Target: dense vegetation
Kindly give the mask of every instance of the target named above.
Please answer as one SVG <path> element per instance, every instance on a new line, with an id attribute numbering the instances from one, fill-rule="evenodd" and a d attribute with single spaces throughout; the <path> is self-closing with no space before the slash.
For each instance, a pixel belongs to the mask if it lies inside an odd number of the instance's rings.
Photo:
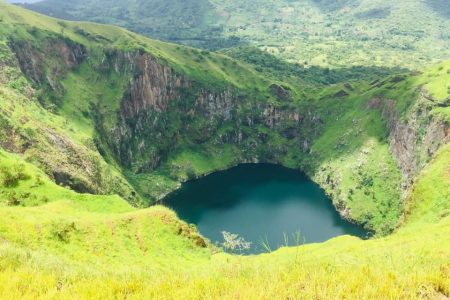
<path id="1" fill-rule="evenodd" d="M 281 78 L 287 81 L 297 81 L 301 80 L 304 83 L 323 85 L 328 85 L 364 79 L 367 80 L 373 80 L 397 73 L 403 73 L 408 71 L 400 68 L 373 67 L 355 66 L 347 68 L 339 68 L 331 69 L 327 67 L 310 66 L 310 67 L 297 63 L 290 63 L 256 47 L 245 46 L 247 47 L 237 47 L 221 51 L 225 54 L 238 60 L 245 62 L 254 66 L 256 71 L 269 75 L 270 77 Z"/>
<path id="2" fill-rule="evenodd" d="M 245 43 L 251 43 L 265 51 L 305 66 L 320 66 L 343 67 L 356 66 L 403 67 L 416 68 L 449 56 L 450 21 L 448 0 L 409 1 L 405 2 L 380 0 L 328 1 L 305 0 L 297 1 L 284 0 L 280 1 L 267 1 L 259 0 L 243 1 L 229 0 L 225 1 L 207 0 L 172 1 L 97 1 L 85 0 L 67 1 L 45 0 L 26 7 L 54 16 L 71 19 L 86 20 L 119 25 L 134 31 L 160 39 L 213 49 L 226 48 Z"/>
<path id="3" fill-rule="evenodd" d="M 450 293 L 450 192 L 448 128 L 450 121 L 450 62 L 442 62 L 415 72 L 389 68 L 361 66 L 328 69 L 291 64 L 250 46 L 217 53 L 152 40 L 113 26 L 57 20 L 0 2 L 0 299 L 25 298 L 160 298 L 165 299 L 242 298 L 247 299 L 300 298 L 395 298 L 407 299 L 448 297 Z M 150 206 L 185 180 L 238 164 L 243 161 L 271 162 L 303 170 L 327 191 L 339 211 L 346 217 L 375 231 L 376 237 L 367 241 L 344 236 L 322 244 L 293 247 L 254 257 L 243 257 L 226 254 L 211 245 L 191 226 L 181 222 L 173 212 L 162 206 Z M 330 14 L 362 5 L 359 1 L 315 1 L 317 12 Z M 155 89 L 168 95 L 165 102 L 150 96 L 141 100 L 139 94 Z M 386 17 L 386 11 L 372 11 L 369 16 Z M 155 101 L 142 108 L 139 104 L 149 98 Z M 259 8 L 282 3 L 265 1 Z M 239 5 L 227 0 L 223 5 Z"/>
<path id="4" fill-rule="evenodd" d="M 55 1 L 51 1 L 35 3 L 26 7 L 46 14 L 70 20 L 88 20 L 97 22 L 114 24 L 126 27 L 135 32 L 166 40 L 194 45 L 214 49 L 233 46 L 240 43 L 240 39 L 236 37 L 226 37 L 222 35 L 222 26 L 212 24 L 218 17 L 214 10 L 214 6 L 207 0 L 183 0 L 167 1 L 163 0 L 130 2 L 120 1 L 113 3 L 97 1 Z"/>

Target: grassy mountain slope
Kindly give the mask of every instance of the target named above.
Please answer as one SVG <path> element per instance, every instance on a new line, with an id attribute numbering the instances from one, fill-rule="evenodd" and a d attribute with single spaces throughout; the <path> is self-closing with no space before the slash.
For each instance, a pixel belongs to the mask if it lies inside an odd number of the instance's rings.
<path id="1" fill-rule="evenodd" d="M 120 25 L 137 32 L 161 39 L 212 48 L 227 48 L 236 43 L 251 43 L 266 51 L 297 63 L 310 65 L 340 67 L 352 65 L 357 66 L 400 66 L 414 68 L 422 66 L 433 61 L 446 58 L 449 54 L 449 29 L 448 2 L 435 0 L 396 2 L 382 0 L 330 1 L 303 0 L 299 1 L 270 1 L 264 0 L 240 1 L 231 0 L 227 1 L 202 0 L 180 1 L 142 1 L 133 2 L 119 1 L 104 3 L 100 1 L 80 0 L 68 2 L 64 1 L 46 0 L 26 7 L 48 14 L 64 18 L 93 21 Z"/>
<path id="2" fill-rule="evenodd" d="M 445 62 L 416 73 L 395 74 L 364 81 L 342 82 L 329 86 L 303 78 L 286 80 L 276 72 L 261 74 L 253 67 L 222 55 L 151 40 L 112 26 L 64 21 L 46 17 L 0 2 L 0 253 L 0 298 L 56 298 L 159 298 L 164 299 L 243 298 L 247 299 L 300 298 L 436 298 L 450 295 L 449 145 L 445 132 L 450 120 L 449 102 L 450 62 Z M 164 207 L 136 208 L 175 188 L 182 181 L 245 161 L 270 161 L 303 170 L 330 194 L 336 206 L 344 215 L 375 230 L 380 235 L 368 241 L 343 236 L 325 243 L 281 249 L 273 253 L 249 257 L 228 255 L 209 245 L 192 227 L 180 221 L 173 212 Z M 190 88 L 174 90 L 166 102 L 157 100 L 144 109 L 139 107 L 139 93 L 148 87 L 163 91 L 183 82 Z M 147 70 L 139 65 L 152 66 L 153 77 L 146 78 Z M 125 140 L 129 148 L 114 143 L 116 138 Z M 166 136 L 174 137 L 175 143 L 166 145 Z M 160 79 L 166 84 L 144 85 Z M 118 135 L 119 127 L 132 136 Z M 161 159 L 159 164 L 151 165 L 156 157 Z M 409 132 L 407 140 L 402 130 Z"/>

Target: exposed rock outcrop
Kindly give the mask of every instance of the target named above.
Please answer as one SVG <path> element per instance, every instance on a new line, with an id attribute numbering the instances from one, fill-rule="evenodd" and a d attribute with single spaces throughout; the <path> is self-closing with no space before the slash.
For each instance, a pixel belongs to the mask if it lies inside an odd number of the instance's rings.
<path id="1" fill-rule="evenodd" d="M 405 178 L 405 188 L 412 184 L 415 178 L 430 160 L 439 148 L 450 141 L 450 125 L 445 122 L 431 113 L 432 109 L 443 104 L 434 99 L 423 87 L 419 92 L 417 100 L 404 117 L 400 116 L 396 109 L 396 102 L 388 99 L 374 98 L 369 103 L 367 107 L 381 109 L 383 118 L 385 119 L 389 128 L 389 141 L 390 149 L 402 172 Z"/>
<path id="2" fill-rule="evenodd" d="M 30 42 L 21 40 L 14 40 L 10 42 L 10 46 L 15 53 L 21 69 L 24 74 L 36 84 L 48 83 L 56 91 L 57 78 L 64 75 L 68 69 L 72 69 L 78 66 L 87 56 L 87 52 L 84 46 L 65 39 L 55 38 L 55 39 L 46 39 L 42 48 L 38 48 Z M 59 62 L 57 63 L 48 63 L 49 59 Z M 51 67 L 50 73 L 46 72 L 46 68 Z"/>
<path id="3" fill-rule="evenodd" d="M 319 117 L 302 116 L 298 109 L 292 106 L 290 100 L 290 91 L 278 86 L 267 87 L 283 99 L 283 106 L 278 106 L 243 95 L 238 90 L 231 86 L 223 88 L 206 87 L 185 77 L 146 53 L 137 52 L 127 53 L 117 51 L 106 53 L 100 69 L 132 74 L 132 78 L 122 100 L 118 121 L 115 127 L 110 129 L 108 143 L 123 166 L 131 167 L 135 172 L 144 172 L 153 170 L 159 166 L 167 155 L 179 147 L 182 140 L 184 144 L 223 143 L 239 144 L 245 154 L 241 161 L 265 161 L 258 149 L 272 146 L 267 144 L 267 134 L 256 132 L 259 125 L 277 132 L 286 139 L 299 139 L 297 146 L 307 152 L 310 139 L 302 134 L 302 123 L 312 122 L 317 124 Z"/>
<path id="4" fill-rule="evenodd" d="M 277 84 L 272 84 L 270 87 L 270 89 L 271 93 L 277 97 L 279 101 L 280 100 L 283 101 L 287 101 L 292 100 L 292 91 L 287 87 L 281 86 Z"/>
<path id="5" fill-rule="evenodd" d="M 114 68 L 117 70 L 127 66 L 131 67 L 133 72 L 138 75 L 131 79 L 130 86 L 123 100 L 121 107 L 121 115 L 126 118 L 132 118 L 136 117 L 143 111 L 150 110 L 158 112 L 163 112 L 167 110 L 170 101 L 179 98 L 178 90 L 184 88 L 188 88 L 192 85 L 184 76 L 175 74 L 172 69 L 157 62 L 156 59 L 145 53 L 142 54 L 138 52 L 133 54 L 127 53 L 117 53 L 118 59 L 123 65 L 116 62 Z"/>
<path id="6" fill-rule="evenodd" d="M 296 124 L 300 123 L 301 119 L 300 113 L 297 111 L 291 111 L 283 109 L 280 109 L 274 106 L 269 104 L 265 109 L 264 111 L 264 115 L 265 123 L 268 127 L 272 129 L 275 127 L 280 125 L 280 122 L 286 121 L 286 120 L 295 122 Z"/>

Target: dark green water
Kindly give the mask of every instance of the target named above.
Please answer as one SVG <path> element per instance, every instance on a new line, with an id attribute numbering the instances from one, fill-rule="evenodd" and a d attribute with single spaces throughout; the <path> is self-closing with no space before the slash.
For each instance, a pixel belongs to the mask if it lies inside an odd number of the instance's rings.
<path id="1" fill-rule="evenodd" d="M 346 234 L 363 237 L 368 233 L 360 227 L 343 220 L 332 205 L 330 200 L 319 187 L 300 172 L 275 165 L 263 164 L 244 164 L 226 171 L 214 173 L 203 178 L 184 184 L 182 188 L 164 199 L 164 204 L 176 211 L 181 219 L 196 225 L 201 234 L 213 242 L 223 243 L 222 230 L 238 234 L 247 240 L 252 242 L 252 247 L 249 253 L 258 253 L 266 251 L 262 245 L 262 240 L 267 241 L 273 251 L 286 243 L 285 235 L 289 237 L 289 245 L 295 245 L 300 240 L 292 237 L 300 231 L 301 243 L 323 242 L 333 237 Z"/>

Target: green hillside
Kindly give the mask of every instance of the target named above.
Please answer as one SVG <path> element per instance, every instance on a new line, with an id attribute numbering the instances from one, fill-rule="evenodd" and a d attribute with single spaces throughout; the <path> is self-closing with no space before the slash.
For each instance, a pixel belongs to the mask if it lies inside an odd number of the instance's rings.
<path id="1" fill-rule="evenodd" d="M 263 0 L 241 1 L 230 0 L 226 1 L 204 0 L 176 1 L 96 1 L 84 0 L 68 1 L 46 0 L 26 7 L 50 15 L 73 20 L 86 20 L 123 26 L 133 31 L 160 39 L 212 49 L 228 48 L 249 43 L 292 62 L 306 65 L 340 67 L 353 66 L 381 66 L 417 68 L 435 61 L 448 58 L 450 51 L 449 45 L 450 25 L 448 2 L 435 0 L 396 2 L 382 0 L 322 1 L 309 0 L 293 1 L 273 1 Z"/>
<path id="2" fill-rule="evenodd" d="M 21 90 L 32 89 L 37 101 L 36 114 L 31 116 L 28 129 L 16 122 L 21 116 L 5 114 L 5 121 L 12 130 L 25 131 L 7 145 L 9 149 L 30 156 L 29 160 L 41 165 L 56 182 L 78 191 L 102 194 L 118 193 L 134 204 L 146 205 L 154 203 L 178 187 L 181 182 L 249 160 L 277 163 L 305 171 L 323 185 L 333 197 L 336 205 L 343 211 L 354 205 L 365 207 L 349 217 L 380 233 L 387 233 L 394 229 L 403 209 L 398 186 L 402 179 L 387 149 L 386 128 L 378 109 L 355 111 L 355 107 L 366 107 L 371 99 L 381 93 L 388 93 L 390 81 L 374 89 L 366 82 L 354 87 L 349 82 L 323 89 L 323 85 L 305 80 L 282 83 L 275 77 L 264 76 L 251 67 L 222 55 L 149 40 L 116 28 L 88 23 L 70 23 L 47 18 L 10 6 L 4 12 L 5 53 L 13 78 L 6 80 L 9 85 L 24 85 Z M 155 104 L 139 104 L 137 96 L 149 89 L 164 89 L 163 85 L 184 85 L 189 87 L 170 90 L 166 99 L 156 97 Z M 168 76 L 167 82 L 143 83 L 146 71 L 134 65 L 145 59 L 146 51 L 155 58 L 151 76 Z M 351 161 L 362 152 L 368 154 L 358 173 L 354 174 L 354 165 L 333 164 L 330 158 L 347 157 Z M 394 83 L 415 97 L 417 84 L 409 80 Z M 58 116 L 61 123 L 54 134 L 42 133 L 39 128 L 53 125 Z M 388 175 L 393 186 L 382 188 L 383 197 L 372 196 L 380 187 Z M 22 112 L 31 113 L 27 105 L 12 102 L 10 110 L 19 115 L 18 105 L 23 106 Z M 320 182 L 334 173 L 340 173 L 339 184 Z M 399 98 L 399 107 L 408 108 L 413 99 Z M 382 158 L 387 164 L 372 167 L 370 161 Z M 350 189 L 355 194 L 351 204 L 346 195 Z M 39 117 L 43 109 L 52 113 L 45 118 Z M 308 118 L 299 117 L 305 112 L 313 116 Z M 128 94 L 135 90 L 142 91 L 135 96 Z M 358 132 L 345 132 L 346 128 L 352 128 Z M 371 184 L 361 185 L 368 177 Z M 175 98 L 170 105 L 164 103 L 171 98 Z M 385 175 L 381 170 L 386 168 L 390 171 Z M 203 103 L 214 99 L 215 104 Z M 344 98 L 346 105 L 336 99 Z"/>
<path id="3" fill-rule="evenodd" d="M 400 68 L 407 65 L 406 52 L 396 51 L 400 58 L 391 64 L 370 67 L 358 62 L 338 69 L 317 67 L 306 69 L 247 46 L 218 53 L 153 40 L 114 26 L 54 19 L 0 1 L 0 299 L 298 299 L 447 299 L 450 295 L 450 61 L 442 61 L 413 72 Z M 304 172 L 324 189 L 341 215 L 373 232 L 375 236 L 368 240 L 342 236 L 321 244 L 289 245 L 271 253 L 254 256 L 243 256 L 228 254 L 201 236 L 194 226 L 182 222 L 173 211 L 159 204 L 162 198 L 185 181 L 234 166 L 243 162 L 275 163 Z M 324 1 L 315 1 L 314 13 L 330 15 L 345 9 L 362 9 L 359 1 L 338 1 L 335 6 Z M 410 59 L 415 66 L 439 59 L 437 48 L 420 63 Z M 387 55 L 383 47 L 373 50 Z M 234 5 L 232 0 L 220 5 Z"/>

